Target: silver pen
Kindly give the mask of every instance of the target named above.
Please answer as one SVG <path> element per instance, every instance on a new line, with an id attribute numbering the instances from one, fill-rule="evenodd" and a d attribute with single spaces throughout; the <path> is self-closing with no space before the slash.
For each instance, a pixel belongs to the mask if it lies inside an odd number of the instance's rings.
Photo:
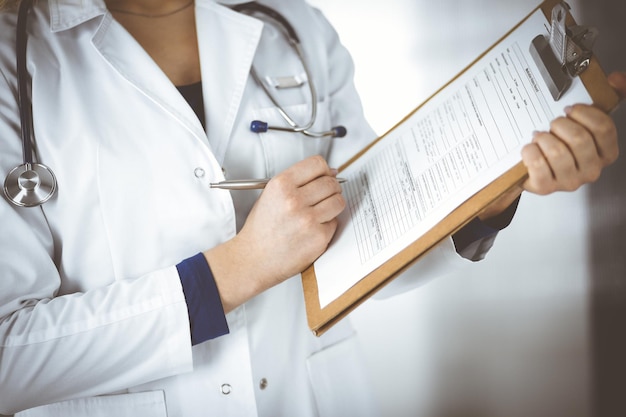
<path id="1" fill-rule="evenodd" d="M 253 179 L 231 180 L 222 181 L 217 183 L 210 183 L 210 188 L 215 188 L 233 190 L 242 190 L 263 189 L 270 180 L 270 178 L 264 178 L 262 179 Z M 347 181 L 346 179 L 342 178 L 337 178 L 339 183 L 343 183 Z"/>

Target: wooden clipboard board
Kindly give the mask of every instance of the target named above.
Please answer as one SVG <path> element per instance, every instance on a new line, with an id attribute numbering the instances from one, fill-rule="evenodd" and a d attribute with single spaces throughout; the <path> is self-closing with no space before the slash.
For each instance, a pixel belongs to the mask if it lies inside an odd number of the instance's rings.
<path id="1" fill-rule="evenodd" d="M 302 273 L 302 280 L 308 324 L 315 335 L 320 336 L 375 293 L 420 259 L 427 252 L 460 229 L 473 219 L 488 205 L 525 180 L 528 172 L 521 162 L 460 205 L 435 226 L 378 268 L 362 279 L 336 299 L 322 309 L 320 305 L 314 264 Z M 607 82 L 605 74 L 594 55 L 589 66 L 580 76 L 595 106 L 608 113 L 617 107 L 620 99 Z M 550 23 L 552 8 L 558 4 L 560 0 L 546 0 L 520 22 L 450 81 L 395 126 L 402 124 L 406 119 L 419 110 L 422 106 L 475 64 L 487 53 L 506 38 L 540 8 Z M 395 127 L 375 141 L 340 168 L 340 171 L 364 154 L 371 146 L 393 132 Z M 576 23 L 569 12 L 566 19 L 568 26 Z"/>

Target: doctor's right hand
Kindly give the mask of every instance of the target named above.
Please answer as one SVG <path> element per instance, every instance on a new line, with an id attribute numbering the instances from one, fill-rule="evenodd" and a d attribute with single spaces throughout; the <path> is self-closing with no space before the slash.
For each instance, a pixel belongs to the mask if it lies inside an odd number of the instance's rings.
<path id="1" fill-rule="evenodd" d="M 330 168 L 322 157 L 314 156 L 297 163 L 276 176 L 268 183 L 249 215 L 240 233 L 229 241 L 205 252 L 219 291 L 225 312 L 229 311 L 267 289 L 301 272 L 325 251 L 337 228 L 337 217 L 343 210 L 346 204 L 341 192 L 341 187 L 335 177 L 336 172 Z"/>

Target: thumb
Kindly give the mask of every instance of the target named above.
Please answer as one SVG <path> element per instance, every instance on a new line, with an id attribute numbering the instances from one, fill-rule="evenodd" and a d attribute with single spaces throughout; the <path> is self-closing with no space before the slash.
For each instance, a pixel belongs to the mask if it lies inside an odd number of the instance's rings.
<path id="1" fill-rule="evenodd" d="M 622 99 L 626 98 L 626 72 L 612 72 L 608 77 L 608 81 L 611 86 L 615 89 L 618 94 Z"/>

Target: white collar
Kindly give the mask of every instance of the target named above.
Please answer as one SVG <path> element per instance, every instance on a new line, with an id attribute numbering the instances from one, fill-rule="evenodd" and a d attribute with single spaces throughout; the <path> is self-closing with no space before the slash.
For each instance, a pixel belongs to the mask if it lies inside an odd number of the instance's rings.
<path id="1" fill-rule="evenodd" d="M 101 16 L 107 13 L 106 5 L 103 0 L 48 0 L 49 6 L 51 30 L 55 32 L 70 29 L 96 17 Z"/>
<path id="2" fill-rule="evenodd" d="M 51 31 L 56 32 L 70 29 L 96 17 L 105 15 L 108 11 L 104 0 L 49 0 L 50 17 Z M 246 2 L 247 0 L 196 0 L 200 3 L 205 1 L 216 2 L 228 6 Z"/>

